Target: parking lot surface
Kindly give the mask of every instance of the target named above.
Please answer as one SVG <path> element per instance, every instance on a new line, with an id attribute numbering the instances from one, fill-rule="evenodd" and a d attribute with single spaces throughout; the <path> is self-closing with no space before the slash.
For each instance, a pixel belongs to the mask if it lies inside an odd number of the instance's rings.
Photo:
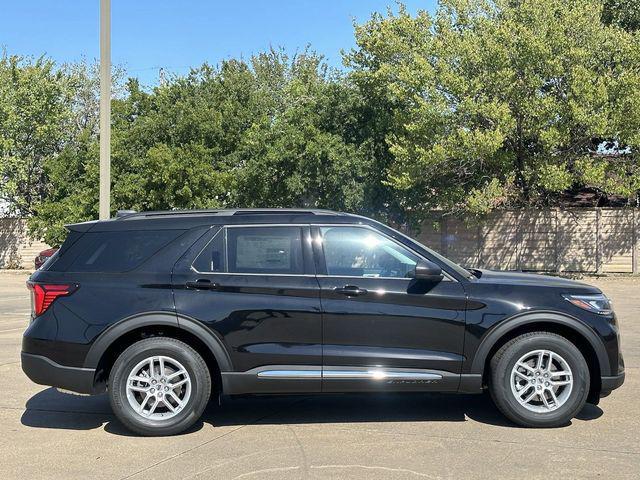
<path id="1" fill-rule="evenodd" d="M 112 415 L 107 397 L 74 395 L 31 383 L 21 371 L 19 356 L 21 336 L 29 320 L 29 297 L 24 284 L 27 272 L 0 272 L 0 452 L 0 479 L 71 479 L 80 478 L 131 479 L 296 479 L 300 478 L 381 479 L 473 479 L 477 478 L 542 479 L 639 479 L 640 471 L 640 278 L 587 279 L 612 298 L 621 326 L 627 377 L 625 385 L 595 406 L 589 405 L 566 427 L 546 430 L 517 428 L 504 419 L 487 396 L 418 394 L 286 396 L 223 399 L 221 406 L 212 405 L 195 428 L 180 436 L 163 438 L 143 438 L 130 435 Z"/>

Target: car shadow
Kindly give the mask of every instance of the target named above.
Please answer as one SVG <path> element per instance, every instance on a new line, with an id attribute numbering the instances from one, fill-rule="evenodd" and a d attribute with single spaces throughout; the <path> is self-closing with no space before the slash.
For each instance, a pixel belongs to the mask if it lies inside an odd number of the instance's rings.
<path id="1" fill-rule="evenodd" d="M 378 422 L 462 422 L 471 420 L 486 424 L 507 427 L 517 427 L 503 416 L 494 405 L 488 395 L 405 393 L 382 393 L 374 394 L 271 395 L 238 397 L 223 397 L 220 403 L 211 402 L 201 419 L 189 431 L 197 431 L 206 423 L 216 426 L 237 426 L 251 424 L 267 425 Z M 60 391 L 54 388 L 47 388 L 29 399 L 21 419 L 22 424 L 29 427 L 77 430 L 88 430 L 103 427 L 109 433 L 127 436 L 132 435 L 114 416 L 110 407 L 107 395 L 85 396 Z M 603 412 L 598 406 L 587 404 L 576 417 L 581 420 L 592 420 L 600 417 Z"/>

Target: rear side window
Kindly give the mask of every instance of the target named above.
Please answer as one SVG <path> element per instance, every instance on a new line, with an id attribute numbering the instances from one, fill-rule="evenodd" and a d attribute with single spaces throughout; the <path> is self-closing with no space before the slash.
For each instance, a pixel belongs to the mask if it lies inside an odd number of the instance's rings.
<path id="1" fill-rule="evenodd" d="M 304 273 L 302 246 L 302 233 L 300 227 L 234 227 L 221 230 L 212 240 L 196 259 L 193 265 L 197 271 L 206 272 L 252 273 L 269 274 L 300 274 Z"/>
<path id="2" fill-rule="evenodd" d="M 79 253 L 67 270 L 78 272 L 125 272 L 136 268 L 152 256 L 159 250 L 184 232 L 184 230 L 143 230 L 139 231 L 124 231 L 85 233 L 73 248 L 78 249 Z"/>

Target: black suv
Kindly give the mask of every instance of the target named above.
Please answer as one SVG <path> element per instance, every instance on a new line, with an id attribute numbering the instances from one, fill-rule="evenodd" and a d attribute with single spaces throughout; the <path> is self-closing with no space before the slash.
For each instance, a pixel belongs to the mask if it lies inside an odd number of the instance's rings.
<path id="1" fill-rule="evenodd" d="M 464 269 L 399 232 L 373 220 L 359 216 L 319 210 L 289 210 L 275 209 L 128 213 L 115 219 L 68 225 L 69 235 L 59 251 L 27 281 L 32 296 L 33 320 L 23 336 L 22 368 L 34 382 L 93 395 L 108 390 L 114 414 L 131 430 L 146 435 L 167 435 L 184 431 L 200 417 L 213 391 L 217 395 L 288 393 L 418 391 L 479 393 L 488 388 L 498 408 L 515 423 L 535 428 L 566 424 L 588 402 L 595 403 L 624 382 L 624 368 L 616 319 L 609 301 L 597 288 L 565 279 L 528 274 Z"/>

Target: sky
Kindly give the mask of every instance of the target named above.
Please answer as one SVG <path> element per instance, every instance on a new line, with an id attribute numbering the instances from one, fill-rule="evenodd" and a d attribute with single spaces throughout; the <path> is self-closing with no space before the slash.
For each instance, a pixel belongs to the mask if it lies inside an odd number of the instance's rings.
<path id="1" fill-rule="evenodd" d="M 222 1 L 218 0 L 112 0 L 112 62 L 125 68 L 129 76 L 138 77 L 145 86 L 157 84 L 160 66 L 168 72 L 183 74 L 206 61 L 214 65 L 225 59 L 242 57 L 247 58 L 270 47 L 284 47 L 289 54 L 302 50 L 308 45 L 324 56 L 329 65 L 341 67 L 341 49 L 348 50 L 354 46 L 353 22 L 364 23 L 374 11 L 385 12 L 388 6 L 397 9 L 395 0 L 250 0 Z M 59 63 L 97 59 L 99 55 L 99 0 L 0 0 L 0 46 L 10 54 L 37 56 L 45 54 Z M 436 0 L 405 0 L 409 12 L 415 12 L 419 9 L 434 11 Z"/>

